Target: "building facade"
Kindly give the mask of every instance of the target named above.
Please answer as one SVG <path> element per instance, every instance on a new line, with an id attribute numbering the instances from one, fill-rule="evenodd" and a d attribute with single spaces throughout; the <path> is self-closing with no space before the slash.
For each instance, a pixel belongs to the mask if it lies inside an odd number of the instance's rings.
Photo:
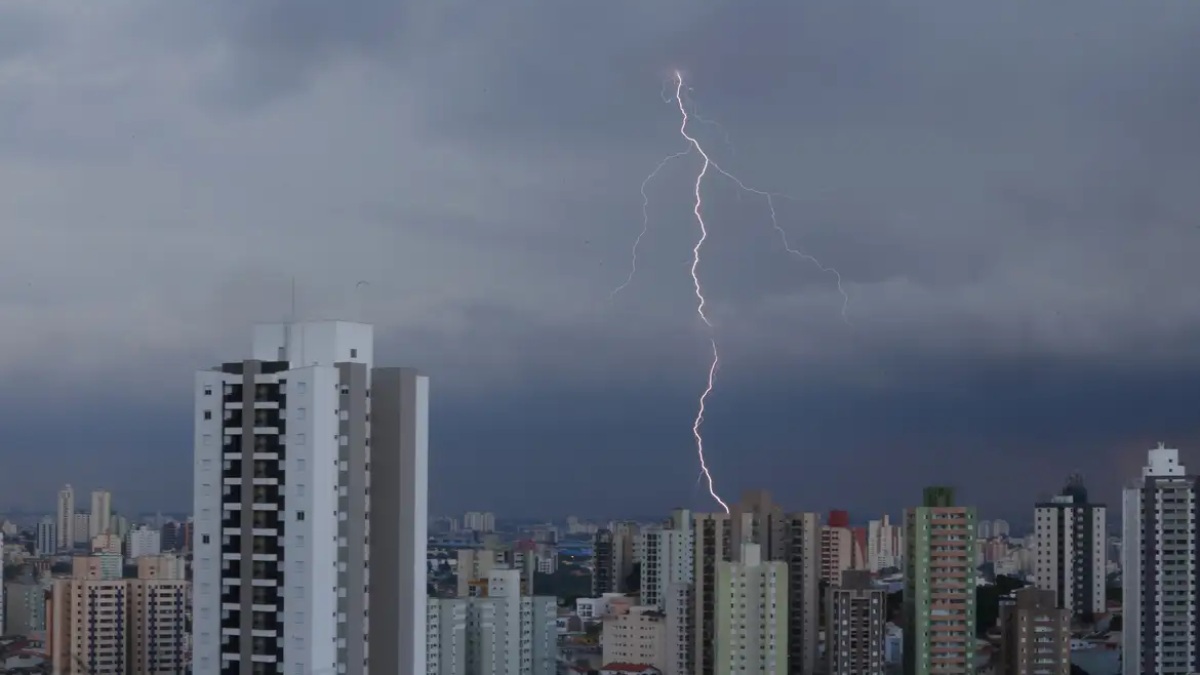
<path id="1" fill-rule="evenodd" d="M 760 673 L 766 675 L 785 675 L 789 674 L 787 641 L 788 581 L 787 566 L 784 562 L 763 560 L 759 544 L 745 543 L 740 546 L 739 560 L 718 562 L 715 605 L 716 643 L 714 652 L 715 672 L 719 675 L 740 675 L 744 673 Z"/>
<path id="2" fill-rule="evenodd" d="M 1200 570 L 1197 565 L 1200 546 L 1200 477 L 1188 475 L 1176 449 L 1166 448 L 1160 443 L 1158 448 L 1150 450 L 1140 481 L 1123 492 L 1123 675 L 1188 675 L 1200 671 L 1200 637 L 1196 630 L 1200 600 Z"/>
<path id="3" fill-rule="evenodd" d="M 884 642 L 887 621 L 886 602 L 886 590 L 872 587 L 870 571 L 844 571 L 840 584 L 826 589 L 826 674 L 831 675 L 885 675 Z"/>
<path id="4" fill-rule="evenodd" d="M 73 548 L 75 543 L 75 505 L 74 492 L 71 485 L 67 484 L 58 494 L 56 527 L 58 550 L 69 550 Z"/>
<path id="5" fill-rule="evenodd" d="M 89 536 L 93 538 L 102 534 L 108 534 L 112 532 L 111 525 L 112 509 L 110 492 L 105 490 L 96 490 L 91 493 L 91 509 L 89 515 Z"/>
<path id="6" fill-rule="evenodd" d="M 1070 610 L 1059 607 L 1059 595 L 1056 591 L 1031 587 L 1017 590 L 1013 599 L 1000 607 L 1001 646 L 998 675 L 1070 675 Z"/>
<path id="7" fill-rule="evenodd" d="M 425 671 L 427 430 L 428 379 L 409 369 L 373 367 L 373 328 L 364 324 L 330 321 L 256 326 L 251 358 L 197 373 L 195 385 L 194 665 L 196 673 L 312 673 L 419 672 Z M 374 649 L 368 648 L 368 627 L 376 639 Z M 370 495 L 372 481 L 387 488 Z"/>
<path id="8" fill-rule="evenodd" d="M 937 673 L 968 673 L 974 668 L 976 615 L 975 592 L 976 585 L 975 542 L 977 529 L 975 509 L 955 505 L 953 489 L 948 487 L 925 488 L 923 505 L 905 511 L 906 568 L 903 598 L 905 623 L 903 655 L 905 675 L 933 675 Z"/>
<path id="9" fill-rule="evenodd" d="M 1040 588 L 1054 592 L 1058 606 L 1069 610 L 1076 615 L 1101 613 L 1105 611 L 1106 562 L 1105 547 L 1107 538 L 1105 505 L 1090 503 L 1087 490 L 1079 475 L 1071 476 L 1060 495 L 1035 507 L 1035 533 L 1036 571 L 1035 584 Z"/>

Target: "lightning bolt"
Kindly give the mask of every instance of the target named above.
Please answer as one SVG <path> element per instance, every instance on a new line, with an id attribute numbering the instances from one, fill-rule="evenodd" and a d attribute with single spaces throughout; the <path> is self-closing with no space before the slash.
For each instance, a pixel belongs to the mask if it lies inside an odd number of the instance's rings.
<path id="1" fill-rule="evenodd" d="M 646 192 L 647 186 L 658 173 L 672 160 L 687 155 L 691 148 L 669 155 L 661 160 L 656 166 L 645 178 L 641 183 L 640 192 L 643 199 L 642 205 L 643 227 L 633 243 L 631 255 L 631 269 L 626 280 L 610 293 L 610 299 L 612 299 L 632 282 L 637 270 L 637 256 L 640 243 L 647 233 L 649 224 L 648 211 L 649 198 Z"/>
<path id="2" fill-rule="evenodd" d="M 715 377 L 720 361 L 718 345 L 712 333 L 713 325 L 705 311 L 706 301 L 698 272 L 701 260 L 701 251 L 709 235 L 703 215 L 703 201 L 702 186 L 710 168 L 733 182 L 742 190 L 765 198 L 767 203 L 773 228 L 779 233 L 783 246 L 788 253 L 814 264 L 822 273 L 830 273 L 835 277 L 838 290 L 842 297 L 842 319 L 848 322 L 847 314 L 849 298 L 843 287 L 840 273 L 835 269 L 826 266 L 813 256 L 791 246 L 783 229 L 779 224 L 774 201 L 776 194 L 748 186 L 738 177 L 725 170 L 712 160 L 698 140 L 688 132 L 689 114 L 685 103 L 684 80 L 680 71 L 675 71 L 675 89 L 674 102 L 678 104 L 681 120 L 679 132 L 689 146 L 701 156 L 703 163 L 694 183 L 693 214 L 701 233 L 693 249 L 693 256 L 690 272 L 697 301 L 697 313 L 710 332 L 712 359 L 708 372 L 706 386 L 699 399 L 697 412 L 692 428 L 701 470 L 711 497 L 729 514 L 730 508 L 716 491 L 713 476 L 707 465 L 701 428 L 705 416 L 707 400 L 714 388 Z"/>

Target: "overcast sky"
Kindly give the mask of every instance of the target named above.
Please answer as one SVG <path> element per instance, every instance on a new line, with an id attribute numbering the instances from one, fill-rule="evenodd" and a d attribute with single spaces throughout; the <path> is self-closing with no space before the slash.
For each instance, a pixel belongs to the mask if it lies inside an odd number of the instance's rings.
<path id="1" fill-rule="evenodd" d="M 697 230 L 690 212 L 696 153 L 674 160 L 647 186 L 649 226 L 631 285 L 609 299 L 630 272 L 630 248 L 642 225 L 641 182 L 664 156 L 686 149 L 669 87 L 674 68 L 685 73 L 697 136 L 721 165 L 760 190 L 779 192 L 778 218 L 793 244 L 840 271 L 849 299 L 847 323 L 833 276 L 784 252 L 763 199 L 713 175 L 705 185 L 710 234 L 700 269 L 723 358 L 705 427 L 718 490 L 727 498 L 761 485 L 792 509 L 848 508 L 857 519 L 913 504 L 922 485 L 947 481 L 986 515 L 1019 518 L 1075 470 L 1110 504 L 1158 439 L 1188 450 L 1199 444 L 1200 208 L 1200 3 L 1111 0 L 908 2 L 620 0 L 386 1 L 15 0 L 0 5 L 0 382 L 0 505 L 50 509 L 60 484 L 113 489 L 118 509 L 187 509 L 191 500 L 190 396 L 194 370 L 247 355 L 252 323 L 287 316 L 295 277 L 300 318 L 349 318 L 376 323 L 382 362 L 421 367 L 433 377 L 430 507 L 436 512 L 488 509 L 503 515 L 656 514 L 676 505 L 713 508 L 697 487 L 691 423 L 710 353 L 687 274 Z"/>

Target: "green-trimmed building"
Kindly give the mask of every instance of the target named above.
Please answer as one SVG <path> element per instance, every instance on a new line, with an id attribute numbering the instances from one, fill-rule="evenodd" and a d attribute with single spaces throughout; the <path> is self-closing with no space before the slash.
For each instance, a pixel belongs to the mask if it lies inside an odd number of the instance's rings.
<path id="1" fill-rule="evenodd" d="M 905 675 L 964 674 L 974 672 L 976 609 L 976 513 L 974 508 L 954 505 L 954 489 L 947 487 L 929 487 L 924 490 L 923 505 L 905 510 L 905 534 L 906 556 L 904 603 L 904 639 L 903 654 Z"/>

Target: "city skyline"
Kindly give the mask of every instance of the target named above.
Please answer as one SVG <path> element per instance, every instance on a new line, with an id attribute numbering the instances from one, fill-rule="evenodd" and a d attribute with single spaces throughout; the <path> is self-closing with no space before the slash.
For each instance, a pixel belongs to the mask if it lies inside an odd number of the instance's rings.
<path id="1" fill-rule="evenodd" d="M 444 513 L 483 508 L 505 515 L 716 510 L 699 490 L 690 427 L 709 349 L 689 291 L 691 157 L 667 168 L 648 186 L 650 225 L 632 285 L 609 300 L 630 269 L 629 248 L 641 227 L 640 182 L 664 155 L 681 150 L 676 117 L 658 94 L 675 67 L 685 71 L 702 124 L 705 145 L 749 183 L 795 196 L 777 205 L 790 239 L 842 272 L 850 298 L 848 326 L 840 318 L 841 299 L 826 275 L 781 255 L 762 202 L 717 186 L 710 195 L 711 246 L 702 270 L 724 362 L 705 419 L 706 447 L 721 496 L 763 486 L 792 510 L 854 509 L 855 518 L 899 512 L 926 483 L 950 484 L 982 514 L 1012 519 L 1079 470 L 1096 499 L 1113 509 L 1147 448 L 1163 440 L 1197 465 L 1200 431 L 1189 400 L 1200 373 L 1191 260 L 1200 246 L 1194 189 L 1196 78 L 1189 73 L 1200 6 L 1179 3 L 1154 14 L 1115 0 L 1022 5 L 814 6 L 787 4 L 750 13 L 730 2 L 488 8 L 443 3 L 436 9 L 372 0 L 347 8 L 269 3 L 250 8 L 127 0 L 98 13 L 68 12 L 44 2 L 0 8 L 5 131 L 0 137 L 6 245 L 0 253 L 7 331 L 0 343 L 0 423 L 5 429 L 4 505 L 49 510 L 61 485 L 112 490 L 117 511 L 183 510 L 190 501 L 190 373 L 244 349 L 249 325 L 292 318 L 343 318 L 376 324 L 381 361 L 412 364 L 431 376 L 430 510 Z"/>

